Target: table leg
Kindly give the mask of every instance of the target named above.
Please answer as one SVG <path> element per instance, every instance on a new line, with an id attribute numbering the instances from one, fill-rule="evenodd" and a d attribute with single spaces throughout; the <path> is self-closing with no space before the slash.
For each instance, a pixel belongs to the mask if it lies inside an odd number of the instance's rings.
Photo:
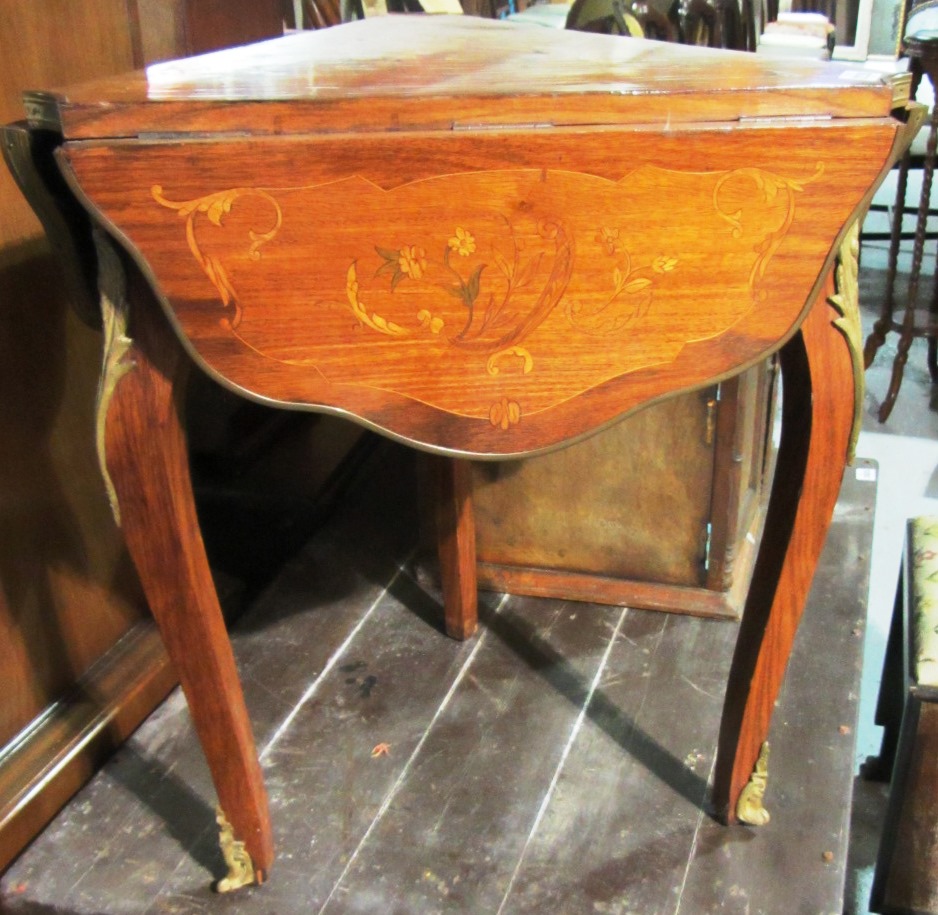
<path id="1" fill-rule="evenodd" d="M 98 244 L 105 333 L 104 369 L 99 393 L 98 439 L 102 468 L 114 509 L 152 611 L 187 698 L 191 715 L 209 765 L 219 800 L 218 822 L 229 875 L 217 885 L 221 891 L 264 880 L 274 856 L 266 797 L 250 725 L 230 645 L 205 554 L 194 506 L 180 406 L 188 360 L 148 287 L 135 269 L 124 271 L 115 250 L 99 238 Z"/>
<path id="2" fill-rule="evenodd" d="M 916 324 L 916 311 L 930 204 L 931 190 L 938 151 L 938 105 L 932 111 L 922 175 L 922 186 L 918 207 L 909 283 L 906 295 L 906 307 L 902 323 L 899 329 L 900 334 L 888 389 L 878 413 L 879 422 L 886 422 L 895 404 L 900 388 L 913 339 L 928 327 L 918 328 Z M 933 346 L 929 343 L 929 369 L 933 364 Z M 901 209 L 894 217 L 901 221 Z M 936 373 L 932 372 L 932 381 L 936 380 Z"/>
<path id="3" fill-rule="evenodd" d="M 451 637 L 458 639 L 468 639 L 477 629 L 477 611 L 478 591 L 476 565 L 476 539 L 472 497 L 472 465 L 466 460 L 433 456 L 430 461 L 434 481 L 433 490 L 436 506 L 437 536 L 446 630 Z"/>
<path id="4" fill-rule="evenodd" d="M 780 354 L 783 382 L 782 437 L 763 538 L 729 676 L 719 739 L 713 800 L 717 813 L 729 822 L 744 821 L 758 826 L 769 820 L 761 799 L 766 777 L 767 739 L 772 712 L 839 492 L 854 414 L 854 362 L 842 331 L 833 325 L 840 315 L 828 301 L 834 287 L 829 279 L 798 334 L 787 343 Z"/>
<path id="5" fill-rule="evenodd" d="M 873 326 L 864 348 L 864 360 L 865 368 L 869 368 L 872 364 L 879 348 L 885 344 L 886 337 L 893 327 L 895 304 L 895 291 L 898 269 L 898 259 L 901 243 L 910 164 L 910 157 L 907 150 L 899 166 L 897 180 L 897 191 L 893 207 L 890 231 L 890 245 L 887 266 L 887 275 L 885 289 L 885 298 L 882 304 L 880 315 Z"/>

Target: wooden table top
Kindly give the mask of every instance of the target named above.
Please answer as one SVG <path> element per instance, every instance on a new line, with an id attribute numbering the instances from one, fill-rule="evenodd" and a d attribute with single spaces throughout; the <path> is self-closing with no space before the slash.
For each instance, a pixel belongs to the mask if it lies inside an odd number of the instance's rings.
<path id="1" fill-rule="evenodd" d="M 469 17 L 395 16 L 352 23 L 328 30 L 299 32 L 266 42 L 151 66 L 148 70 L 104 79 L 33 98 L 32 117 L 59 120 L 68 139 L 174 133 L 245 131 L 254 134 L 418 128 L 445 129 L 492 125 L 541 126 L 728 121 L 765 117 L 812 117 L 861 118 L 886 116 L 907 90 L 906 81 L 857 67 L 811 61 L 781 61 L 750 54 L 575 32 L 565 32 Z M 284 104 L 289 105 L 290 121 L 284 119 Z"/>
<path id="2" fill-rule="evenodd" d="M 488 456 L 531 453 L 575 439 L 660 396 L 719 380 L 764 357 L 794 332 L 831 260 L 833 243 L 886 165 L 902 124 L 893 114 L 905 82 L 861 68 L 530 27 L 466 17 L 394 16 L 276 39 L 27 98 L 32 122 L 62 130 L 65 142 L 58 155 L 77 191 L 143 263 L 190 354 L 220 381 L 269 402 L 335 410 L 422 447 Z"/>

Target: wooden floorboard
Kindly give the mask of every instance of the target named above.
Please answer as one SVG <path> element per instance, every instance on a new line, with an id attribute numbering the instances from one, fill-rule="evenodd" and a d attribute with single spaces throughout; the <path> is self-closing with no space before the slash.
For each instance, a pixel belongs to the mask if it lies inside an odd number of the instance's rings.
<path id="1" fill-rule="evenodd" d="M 711 820 L 704 820 L 682 898 L 681 913 L 725 913 L 786 912 L 792 915 L 838 915 L 843 911 L 844 865 L 848 844 L 858 697 L 866 616 L 875 483 L 858 480 L 856 470 L 848 468 L 832 527 L 799 632 L 772 724 L 769 786 L 765 801 L 773 820 L 760 830 L 727 830 Z"/>
<path id="2" fill-rule="evenodd" d="M 540 799 L 546 794 L 615 627 L 607 625 L 607 616 L 622 616 L 625 611 L 598 611 L 583 618 L 568 604 L 520 599 L 509 602 L 479 641 L 477 651 L 412 763 L 392 805 L 366 841 L 325 911 L 365 913 L 380 911 L 383 903 L 390 912 L 436 911 L 443 904 L 451 910 L 497 912 L 537 817 Z M 530 630 L 537 632 L 543 664 L 519 663 L 513 639 Z"/>
<path id="3" fill-rule="evenodd" d="M 773 726 L 766 829 L 723 828 L 710 817 L 707 794 L 735 623 L 575 603 L 483 594 L 480 634 L 464 644 L 442 636 L 439 595 L 415 569 L 416 522 L 411 459 L 391 445 L 378 451 L 332 521 L 285 568 L 237 627 L 234 643 L 270 792 L 278 855 L 269 884 L 220 898 L 208 887 L 223 871 L 213 821 L 214 794 L 180 694 L 174 694 L 0 880 L 0 910 L 18 915 L 158 915 L 204 912 L 292 915 L 296 913 L 470 913 L 474 915 L 675 913 L 839 913 L 853 768 L 853 739 L 875 485 L 848 478 Z"/>
<path id="4" fill-rule="evenodd" d="M 585 900 L 592 900 L 595 911 L 672 912 L 705 806 L 707 782 L 722 702 L 722 680 L 714 675 L 718 658 L 728 656 L 735 625 L 633 611 L 613 649 L 607 670 L 588 710 L 583 732 L 570 754 L 541 829 L 530 849 L 506 912 L 586 911 Z"/>

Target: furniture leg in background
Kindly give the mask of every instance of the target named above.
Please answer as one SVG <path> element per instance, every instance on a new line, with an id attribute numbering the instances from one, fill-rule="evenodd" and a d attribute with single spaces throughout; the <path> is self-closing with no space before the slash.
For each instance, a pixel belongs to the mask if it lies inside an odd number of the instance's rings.
<path id="1" fill-rule="evenodd" d="M 446 631 L 452 638 L 467 639 L 477 630 L 477 605 L 476 536 L 472 500 L 472 469 L 468 460 L 436 456 L 428 457 L 436 507 L 436 523 Z"/>
<path id="2" fill-rule="evenodd" d="M 878 412 L 879 422 L 887 421 L 897 399 L 912 342 L 916 337 L 924 337 L 929 341 L 927 362 L 932 382 L 938 382 L 938 342 L 938 286 L 934 292 L 928 310 L 917 308 L 931 191 L 938 143 L 938 104 L 932 107 L 928 137 L 923 165 L 922 185 L 917 213 L 910 276 L 905 305 L 901 320 L 895 318 L 897 266 L 910 164 L 909 151 L 904 154 L 899 169 L 897 194 L 893 212 L 885 301 L 880 315 L 866 341 L 864 355 L 866 368 L 871 365 L 879 348 L 883 345 L 889 332 L 897 332 L 899 336 L 889 387 Z M 913 36 L 906 39 L 906 49 L 912 63 L 913 82 L 911 92 L 914 98 L 923 76 L 927 76 L 933 87 L 938 86 L 938 38 L 917 38 Z"/>

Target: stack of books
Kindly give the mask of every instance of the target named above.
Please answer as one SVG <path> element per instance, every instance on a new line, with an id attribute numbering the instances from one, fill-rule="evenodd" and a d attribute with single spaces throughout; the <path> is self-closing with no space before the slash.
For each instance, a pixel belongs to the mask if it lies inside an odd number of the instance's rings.
<path id="1" fill-rule="evenodd" d="M 778 57 L 802 57 L 825 60 L 830 59 L 834 44 L 835 30 L 833 25 L 824 14 L 811 12 L 806 13 L 779 13 L 777 20 L 766 25 L 757 48 L 758 53 Z"/>

